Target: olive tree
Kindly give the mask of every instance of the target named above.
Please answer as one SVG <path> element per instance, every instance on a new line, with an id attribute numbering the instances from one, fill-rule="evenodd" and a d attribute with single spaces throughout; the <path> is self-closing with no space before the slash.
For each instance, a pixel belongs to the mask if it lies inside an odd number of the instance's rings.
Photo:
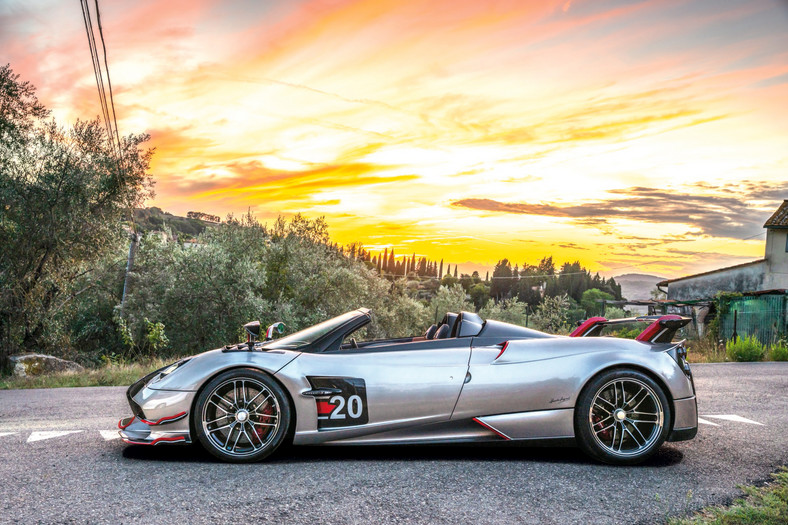
<path id="1" fill-rule="evenodd" d="M 291 333 L 358 307 L 368 307 L 374 312 L 373 321 L 359 337 L 381 338 L 415 334 L 423 331 L 425 309 L 420 303 L 408 297 L 403 287 L 380 277 L 362 262 L 346 255 L 329 241 L 325 222 L 321 219 L 311 220 L 298 215 L 289 220 L 279 219 L 269 228 L 262 226 L 251 215 L 237 219 L 231 218 L 219 227 L 206 230 L 193 245 L 162 242 L 153 237 L 143 239 L 132 277 L 124 315 L 128 326 L 136 338 L 143 339 L 148 322 L 162 323 L 170 344 L 169 352 L 177 354 L 192 353 L 238 341 L 241 336 L 240 326 L 249 320 L 259 320 L 264 324 L 282 321 Z"/>
<path id="2" fill-rule="evenodd" d="M 105 130 L 98 120 L 86 122 L 80 121 L 68 128 L 59 126 L 37 100 L 33 86 L 23 81 L 7 65 L 0 68 L 0 247 L 0 364 L 7 355 L 21 349 L 39 348 L 52 342 L 47 336 L 57 325 L 57 315 L 67 309 L 72 300 L 92 285 L 84 279 L 108 251 L 116 248 L 123 232 L 123 214 L 141 201 L 150 193 L 150 178 L 146 175 L 152 152 L 140 149 L 147 135 L 131 135 L 122 139 L 120 156 L 110 147 Z"/>

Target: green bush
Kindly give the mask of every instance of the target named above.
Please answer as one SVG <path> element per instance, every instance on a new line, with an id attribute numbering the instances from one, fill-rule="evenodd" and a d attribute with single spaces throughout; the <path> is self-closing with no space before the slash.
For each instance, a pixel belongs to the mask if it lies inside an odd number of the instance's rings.
<path id="1" fill-rule="evenodd" d="M 402 280 L 393 283 L 381 277 L 362 262 L 348 256 L 329 241 L 327 226 L 322 218 L 311 220 L 298 215 L 288 220 L 280 218 L 270 227 L 262 225 L 250 214 L 238 220 L 231 217 L 220 226 L 205 229 L 195 247 L 173 242 L 163 243 L 151 236 L 142 239 L 132 274 L 123 315 L 125 327 L 118 321 L 129 354 L 162 357 L 196 353 L 241 340 L 241 325 L 251 320 L 259 320 L 264 326 L 277 321 L 285 322 L 287 333 L 292 333 L 353 309 L 367 306 L 375 314 L 363 337 L 376 338 L 398 337 L 423 333 L 434 312 L 408 296 Z M 437 293 L 456 307 L 472 311 L 461 286 Z"/>
<path id="2" fill-rule="evenodd" d="M 788 344 L 785 340 L 781 340 L 776 343 L 772 345 L 769 354 L 769 360 L 776 361 L 788 361 Z"/>
<path id="3" fill-rule="evenodd" d="M 528 307 L 527 303 L 521 302 L 516 298 L 504 300 L 497 303 L 489 303 L 479 311 L 481 317 L 485 319 L 490 319 L 522 326 L 528 326 Z"/>
<path id="4" fill-rule="evenodd" d="M 758 361 L 763 358 L 765 351 L 764 345 L 759 341 L 755 335 L 740 337 L 734 341 L 730 340 L 726 342 L 726 352 L 729 359 L 741 362 Z"/>
<path id="5" fill-rule="evenodd" d="M 628 328 L 624 327 L 615 332 L 609 334 L 615 337 L 630 339 L 634 339 L 643 331 L 643 327 L 636 327 Z"/>

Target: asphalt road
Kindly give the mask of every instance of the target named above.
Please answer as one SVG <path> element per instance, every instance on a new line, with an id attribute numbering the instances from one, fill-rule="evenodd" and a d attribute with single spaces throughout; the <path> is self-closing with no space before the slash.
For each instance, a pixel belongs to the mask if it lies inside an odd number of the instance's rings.
<path id="1" fill-rule="evenodd" d="M 196 447 L 126 446 L 111 431 L 119 418 L 129 414 L 123 388 L 107 387 L 41 390 L 0 391 L 0 523 L 199 523 L 240 522 L 325 524 L 377 523 L 662 523 L 667 516 L 683 515 L 710 504 L 725 504 L 741 494 L 736 485 L 766 480 L 779 465 L 788 464 L 788 363 L 694 365 L 700 413 L 704 420 L 694 441 L 664 445 L 652 460 L 638 467 L 613 467 L 592 463 L 576 449 L 460 446 L 356 447 L 295 447 L 262 464 L 244 465 L 221 464 Z"/>

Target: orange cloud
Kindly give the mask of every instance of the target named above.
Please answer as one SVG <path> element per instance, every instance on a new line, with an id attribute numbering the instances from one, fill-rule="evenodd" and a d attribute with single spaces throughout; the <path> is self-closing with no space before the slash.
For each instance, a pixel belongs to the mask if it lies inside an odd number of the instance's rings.
<path id="1" fill-rule="evenodd" d="M 748 188 L 743 181 L 784 191 L 788 144 L 783 125 L 788 118 L 786 13 L 777 0 L 722 7 L 712 0 L 661 2 L 521 1 L 316 0 L 253 2 L 143 0 L 132 5 L 116 0 L 102 0 L 101 7 L 121 132 L 150 132 L 156 151 L 152 170 L 158 184 L 155 203 L 177 213 L 199 208 L 220 215 L 253 207 L 266 217 L 279 212 L 326 216 L 336 241 L 362 241 L 459 261 L 494 262 L 503 253 L 517 261 L 553 250 L 557 259 L 578 257 L 591 268 L 611 268 L 625 256 L 605 247 L 629 245 L 626 249 L 643 251 L 632 258 L 674 264 L 669 241 L 691 231 L 706 233 L 682 242 L 704 250 L 706 240 L 718 239 L 733 260 L 761 250 L 755 244 L 738 247 L 724 240 L 748 229 L 779 195 Z M 99 110 L 79 6 L 41 0 L 11 0 L 0 7 L 0 44 L 15 70 L 33 82 L 58 119 L 93 118 Z M 642 192 L 642 188 L 677 188 L 685 214 L 673 213 L 674 223 L 667 222 L 666 210 L 679 211 L 669 197 Z M 638 246 L 639 228 L 647 221 L 658 222 L 663 234 Z M 721 199 L 735 189 L 755 202 L 736 207 Z M 713 227 L 715 208 L 734 213 L 735 219 Z"/>

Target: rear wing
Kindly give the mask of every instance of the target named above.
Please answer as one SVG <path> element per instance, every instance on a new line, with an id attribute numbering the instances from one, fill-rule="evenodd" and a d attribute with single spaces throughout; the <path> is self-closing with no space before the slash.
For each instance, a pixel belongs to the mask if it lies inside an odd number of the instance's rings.
<path id="1" fill-rule="evenodd" d="M 569 337 L 592 337 L 599 336 L 605 327 L 636 322 L 651 322 L 651 324 L 636 337 L 636 341 L 655 343 L 670 343 L 677 330 L 688 324 L 692 319 L 673 314 L 659 316 L 644 316 L 610 320 L 603 317 L 592 317 L 583 322 L 571 333 Z"/>

